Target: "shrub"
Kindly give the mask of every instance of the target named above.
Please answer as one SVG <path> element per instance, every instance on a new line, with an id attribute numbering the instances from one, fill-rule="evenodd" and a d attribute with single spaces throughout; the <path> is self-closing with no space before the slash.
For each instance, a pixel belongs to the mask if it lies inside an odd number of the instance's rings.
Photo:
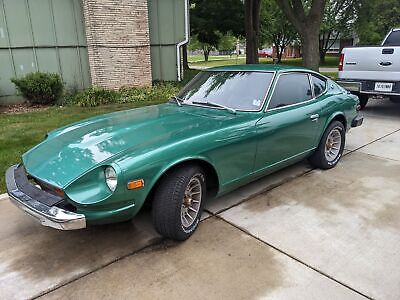
<path id="1" fill-rule="evenodd" d="M 96 86 L 94 86 L 86 90 L 79 92 L 71 97 L 71 98 L 67 100 L 68 104 L 75 104 L 84 107 L 93 107 L 101 105 L 114 103 L 118 101 L 117 100 L 118 95 L 116 91 L 109 90 Z"/>
<path id="2" fill-rule="evenodd" d="M 151 87 L 140 87 L 136 88 L 124 87 L 117 91 L 108 90 L 100 87 L 94 86 L 84 91 L 79 92 L 73 95 L 67 95 L 64 99 L 64 103 L 67 105 L 78 105 L 84 107 L 92 107 L 101 105 L 117 103 L 117 104 L 130 103 L 141 103 L 145 102 L 154 103 L 159 103 L 165 101 L 177 93 L 179 89 L 175 83 L 159 83 Z"/>
<path id="3" fill-rule="evenodd" d="M 151 87 L 129 88 L 124 87 L 119 90 L 120 97 L 118 103 L 132 103 L 148 101 L 157 102 L 165 101 L 175 95 L 179 90 L 175 83 L 170 83 L 160 82 Z"/>
<path id="4" fill-rule="evenodd" d="M 27 99 L 33 104 L 54 104 L 62 95 L 64 89 L 64 85 L 59 75 L 55 73 L 33 72 L 19 78 L 14 78 L 10 80 L 16 85 L 18 91 Z"/>

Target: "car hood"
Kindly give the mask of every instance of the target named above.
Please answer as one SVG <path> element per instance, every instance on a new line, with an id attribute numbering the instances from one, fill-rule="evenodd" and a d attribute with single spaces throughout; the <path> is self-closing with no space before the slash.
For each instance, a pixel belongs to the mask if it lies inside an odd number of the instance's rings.
<path id="1" fill-rule="evenodd" d="M 202 108 L 184 105 L 180 107 L 174 104 L 169 103 L 113 113 L 89 119 L 58 129 L 49 133 L 47 139 L 23 155 L 23 162 L 27 171 L 30 175 L 48 183 L 61 188 L 65 187 L 76 179 L 92 169 L 115 158 L 128 152 L 133 155 L 137 152 L 149 151 L 157 147 L 182 140 L 189 137 L 220 128 L 223 121 L 236 118 L 224 110 Z"/>

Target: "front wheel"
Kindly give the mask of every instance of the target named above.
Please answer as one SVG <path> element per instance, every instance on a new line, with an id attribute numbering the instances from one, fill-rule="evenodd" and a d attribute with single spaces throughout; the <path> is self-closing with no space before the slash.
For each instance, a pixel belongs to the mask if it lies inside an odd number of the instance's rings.
<path id="1" fill-rule="evenodd" d="M 155 228 L 162 236 L 176 240 L 182 241 L 187 239 L 191 236 L 198 226 L 203 209 L 203 204 L 206 193 L 206 182 L 204 173 L 202 169 L 195 165 L 190 165 L 174 170 L 166 175 L 161 181 L 155 192 L 152 210 L 153 221 Z"/>
<path id="2" fill-rule="evenodd" d="M 314 153 L 309 160 L 312 165 L 318 168 L 325 169 L 329 169 L 335 167 L 339 161 L 342 156 L 345 144 L 345 127 L 341 122 L 337 121 L 333 121 L 328 127 L 324 133 L 322 138 L 318 147 Z"/>

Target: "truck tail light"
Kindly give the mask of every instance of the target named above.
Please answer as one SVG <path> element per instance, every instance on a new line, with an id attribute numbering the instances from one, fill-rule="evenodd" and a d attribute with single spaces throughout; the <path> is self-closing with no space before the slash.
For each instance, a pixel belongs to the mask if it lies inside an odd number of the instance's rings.
<path id="1" fill-rule="evenodd" d="M 340 58 L 338 68 L 339 71 L 343 71 L 344 58 L 344 54 L 343 52 L 340 56 Z"/>

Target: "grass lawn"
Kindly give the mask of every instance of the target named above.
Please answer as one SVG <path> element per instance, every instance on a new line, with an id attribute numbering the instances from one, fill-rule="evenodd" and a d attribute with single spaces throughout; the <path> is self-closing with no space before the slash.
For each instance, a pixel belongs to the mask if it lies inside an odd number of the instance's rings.
<path id="1" fill-rule="evenodd" d="M 231 56 L 227 55 L 219 55 L 215 56 L 210 56 L 209 59 L 211 61 L 225 60 L 236 59 L 236 57 L 235 55 Z M 190 55 L 189 57 L 188 55 L 188 60 L 189 64 L 199 62 L 204 62 L 204 56 L 202 55 Z M 240 55 L 239 58 L 245 58 L 245 56 L 244 55 Z"/>
<path id="2" fill-rule="evenodd" d="M 338 72 L 322 72 L 320 73 L 328 77 L 329 77 L 334 80 L 338 79 Z"/>
<path id="3" fill-rule="evenodd" d="M 188 59 L 189 61 L 189 65 L 192 66 L 196 66 L 211 67 L 229 65 L 241 64 L 245 64 L 245 57 L 241 56 L 238 58 L 235 56 L 230 57 L 228 56 L 221 56 L 223 57 L 221 60 L 220 56 L 211 56 L 210 55 L 208 63 L 204 61 L 204 57 L 202 58 L 203 60 L 190 63 L 190 59 Z M 260 62 L 263 63 L 272 63 L 272 59 L 260 58 Z"/>
<path id="4" fill-rule="evenodd" d="M 245 64 L 245 57 L 236 58 L 236 56 L 228 57 L 230 56 L 210 56 L 209 62 L 205 62 L 203 57 L 196 56 L 192 57 L 189 56 L 188 60 L 191 66 L 199 66 L 210 67 L 228 65 Z M 327 56 L 325 63 L 321 64 L 321 67 L 336 68 L 338 65 L 339 57 L 333 57 Z M 298 66 L 302 66 L 302 58 L 291 58 L 282 60 L 281 64 L 285 65 Z M 273 60 L 270 58 L 260 58 L 260 63 L 272 64 Z"/>
<path id="5" fill-rule="evenodd" d="M 5 185 L 5 174 L 6 170 L 9 166 L 20 162 L 22 154 L 43 140 L 46 133 L 56 128 L 93 116 L 110 112 L 132 108 L 146 105 L 157 104 L 161 101 L 155 102 L 146 101 L 148 102 L 110 105 L 90 108 L 84 108 L 75 106 L 61 107 L 52 107 L 45 110 L 26 113 L 14 114 L 0 114 L 0 193 L 6 192 Z"/>

